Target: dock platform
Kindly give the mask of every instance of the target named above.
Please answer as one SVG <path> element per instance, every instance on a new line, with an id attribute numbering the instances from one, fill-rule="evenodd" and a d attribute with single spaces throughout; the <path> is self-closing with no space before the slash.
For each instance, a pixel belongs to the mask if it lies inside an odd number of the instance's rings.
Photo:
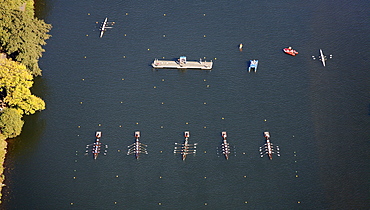
<path id="1" fill-rule="evenodd" d="M 155 59 L 152 64 L 152 67 L 157 69 L 161 69 L 165 68 L 170 69 L 196 69 L 207 70 L 211 70 L 213 66 L 213 61 L 202 61 L 201 59 L 198 61 L 186 61 L 186 57 L 185 56 L 181 56 L 178 60 L 178 61 L 165 60 L 161 60 Z"/>

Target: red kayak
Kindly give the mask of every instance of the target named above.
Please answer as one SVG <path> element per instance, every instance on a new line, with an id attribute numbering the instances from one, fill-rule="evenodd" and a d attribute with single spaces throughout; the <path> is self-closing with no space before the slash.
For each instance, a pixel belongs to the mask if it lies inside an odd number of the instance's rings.
<path id="1" fill-rule="evenodd" d="M 294 56 L 298 54 L 298 52 L 290 47 L 286 48 L 284 48 L 283 51 L 287 54 Z"/>

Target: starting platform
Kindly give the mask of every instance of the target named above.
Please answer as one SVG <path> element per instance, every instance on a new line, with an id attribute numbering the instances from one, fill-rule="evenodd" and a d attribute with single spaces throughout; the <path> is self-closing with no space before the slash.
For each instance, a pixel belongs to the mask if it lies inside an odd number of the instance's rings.
<path id="1" fill-rule="evenodd" d="M 213 61 L 206 61 L 201 59 L 198 61 L 188 61 L 186 60 L 186 56 L 181 56 L 177 61 L 165 60 L 161 60 L 155 59 L 152 64 L 152 67 L 158 69 L 166 69 L 164 68 L 171 69 L 194 69 L 207 70 L 211 70 L 213 66 Z"/>

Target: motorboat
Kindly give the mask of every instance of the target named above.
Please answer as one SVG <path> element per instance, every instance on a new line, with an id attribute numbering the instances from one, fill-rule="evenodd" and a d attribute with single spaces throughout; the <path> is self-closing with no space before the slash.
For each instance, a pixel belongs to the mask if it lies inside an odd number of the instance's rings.
<path id="1" fill-rule="evenodd" d="M 289 48 L 285 48 L 283 49 L 284 53 L 288 54 L 292 56 L 295 56 L 299 53 L 295 50 L 291 48 L 293 47 L 287 47 Z"/>
<path id="2" fill-rule="evenodd" d="M 248 70 L 248 72 L 252 72 L 250 71 L 256 72 L 257 70 L 258 64 L 258 60 L 250 60 Z"/>

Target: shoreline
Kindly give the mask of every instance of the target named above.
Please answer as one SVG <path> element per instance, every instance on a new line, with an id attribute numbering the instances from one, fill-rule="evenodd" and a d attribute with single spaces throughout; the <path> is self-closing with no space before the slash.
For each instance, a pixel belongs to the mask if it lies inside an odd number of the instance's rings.
<path id="1" fill-rule="evenodd" d="M 6 185 L 4 184 L 5 178 L 4 172 L 5 166 L 4 167 L 5 162 L 5 158 L 7 153 L 7 146 L 8 144 L 5 137 L 1 136 L 0 139 L 0 160 L 2 164 L 1 163 L 0 170 L 0 175 L 1 173 L 0 180 L 0 205 L 2 202 L 2 188 Z"/>
<path id="2" fill-rule="evenodd" d="M 3 135 L 1 131 L 0 132 L 0 159 L 1 163 L 0 170 L 0 205 L 2 202 L 2 190 L 4 186 L 6 186 L 4 182 L 6 178 L 4 173 L 5 169 L 5 161 L 8 150 L 8 143 L 7 141 L 9 136 Z M 18 10 L 22 11 L 27 16 L 34 18 L 35 16 L 35 1 L 33 0 L 26 0 L 22 3 L 24 4 L 19 5 Z M 41 76 L 41 74 L 37 75 L 33 75 L 32 82 L 33 82 L 36 76 Z M 23 114 L 21 118 L 22 122 L 23 121 L 22 119 L 25 115 L 29 115 L 29 113 L 27 114 Z M 45 109 L 45 107 L 41 109 L 35 111 L 40 111 L 44 109 Z M 21 131 L 23 129 L 23 125 L 22 124 L 22 128 Z M 48 39 L 48 37 L 44 39 Z M 40 51 L 41 53 L 44 51 Z M 6 56 L 5 59 L 7 59 Z"/>

